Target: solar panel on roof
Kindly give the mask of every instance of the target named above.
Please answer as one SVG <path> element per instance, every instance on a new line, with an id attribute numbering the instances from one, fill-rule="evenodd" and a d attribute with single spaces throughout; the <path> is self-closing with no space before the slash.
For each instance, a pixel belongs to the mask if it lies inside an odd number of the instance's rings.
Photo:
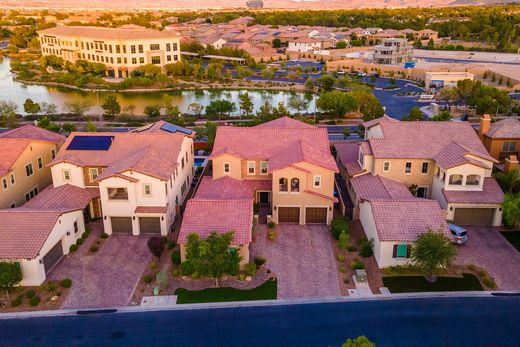
<path id="1" fill-rule="evenodd" d="M 171 124 L 168 123 L 161 126 L 161 129 L 168 132 L 173 133 L 179 132 L 185 134 L 190 135 L 192 134 L 192 130 L 184 128 Z"/>
<path id="2" fill-rule="evenodd" d="M 114 136 L 86 136 L 76 135 L 71 141 L 68 146 L 66 150 L 103 150 L 105 151 L 109 149 L 113 141 Z"/>

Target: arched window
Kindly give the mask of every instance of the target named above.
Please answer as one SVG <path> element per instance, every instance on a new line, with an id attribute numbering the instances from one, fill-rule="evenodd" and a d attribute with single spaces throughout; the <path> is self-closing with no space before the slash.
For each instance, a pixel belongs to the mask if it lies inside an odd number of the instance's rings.
<path id="1" fill-rule="evenodd" d="M 468 175 L 466 179 L 466 185 L 479 185 L 480 181 L 480 176 L 478 175 Z"/>
<path id="2" fill-rule="evenodd" d="M 282 192 L 287 192 L 288 190 L 288 179 L 283 177 L 279 179 L 279 191 Z"/>
<path id="3" fill-rule="evenodd" d="M 454 175 L 450 175 L 449 180 L 449 184 L 452 185 L 461 185 L 462 183 L 462 175 L 458 174 L 452 174 Z"/>
<path id="4" fill-rule="evenodd" d="M 299 192 L 300 188 L 299 187 L 299 179 L 297 178 L 292 178 L 291 181 L 291 192 Z"/>

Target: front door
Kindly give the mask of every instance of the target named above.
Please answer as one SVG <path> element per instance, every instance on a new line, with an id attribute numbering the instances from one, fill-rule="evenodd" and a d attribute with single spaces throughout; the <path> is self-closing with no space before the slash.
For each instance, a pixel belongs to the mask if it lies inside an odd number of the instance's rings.
<path id="1" fill-rule="evenodd" d="M 269 203 L 269 192 L 260 192 L 259 195 L 259 201 L 261 205 L 268 205 Z"/>
<path id="2" fill-rule="evenodd" d="M 428 187 L 418 187 L 417 190 L 417 197 L 424 198 L 428 198 Z"/>

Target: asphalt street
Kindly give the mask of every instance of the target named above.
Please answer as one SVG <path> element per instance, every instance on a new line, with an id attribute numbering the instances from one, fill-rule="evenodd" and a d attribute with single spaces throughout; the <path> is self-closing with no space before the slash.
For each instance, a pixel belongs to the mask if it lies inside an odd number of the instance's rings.
<path id="1" fill-rule="evenodd" d="M 346 300 L 332 303 L 290 304 L 270 306 L 238 307 L 186 310 L 170 310 L 147 312 L 124 312 L 84 315 L 68 315 L 34 318 L 0 319 L 0 346 L 248 346 L 339 346 L 348 338 L 365 335 L 379 346 L 472 346 L 518 346 L 520 339 L 518 324 L 520 320 L 520 297 L 471 297 L 461 298 L 449 297 L 445 298 L 425 298 L 359 301 Z"/>

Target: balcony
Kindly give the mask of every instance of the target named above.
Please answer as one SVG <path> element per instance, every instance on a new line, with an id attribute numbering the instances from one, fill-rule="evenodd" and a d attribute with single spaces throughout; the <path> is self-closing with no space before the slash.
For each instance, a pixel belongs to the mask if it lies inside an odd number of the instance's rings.
<path id="1" fill-rule="evenodd" d="M 514 155 L 518 157 L 518 151 L 502 151 L 501 150 L 499 159 L 502 160 L 508 158 L 512 155 Z"/>
<path id="2" fill-rule="evenodd" d="M 108 199 L 111 200 L 128 200 L 128 192 L 126 188 L 108 188 Z"/>

